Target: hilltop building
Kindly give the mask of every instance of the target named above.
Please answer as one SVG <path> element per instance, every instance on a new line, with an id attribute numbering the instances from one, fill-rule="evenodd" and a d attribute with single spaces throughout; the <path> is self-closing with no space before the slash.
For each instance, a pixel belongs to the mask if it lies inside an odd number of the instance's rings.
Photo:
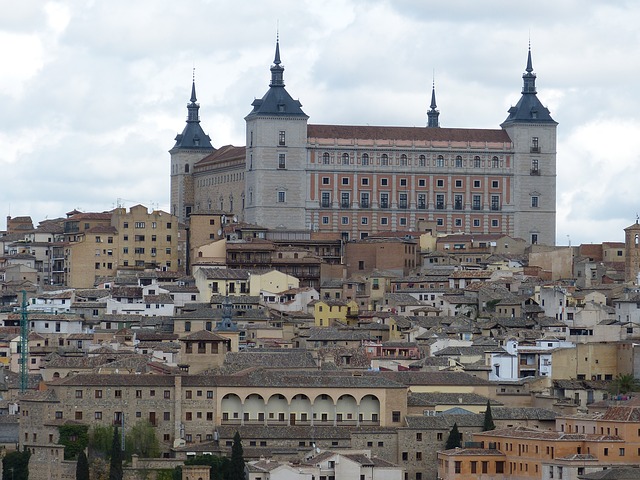
<path id="1" fill-rule="evenodd" d="M 252 101 L 253 110 L 246 116 L 246 147 L 225 146 L 215 149 L 201 127 L 194 82 L 185 127 L 171 150 L 171 212 L 183 222 L 194 212 L 214 209 L 231 212 L 244 221 L 273 229 L 328 233 L 346 240 L 362 238 L 379 231 L 398 230 L 430 230 L 444 233 L 503 234 L 525 239 L 529 243 L 554 244 L 556 208 L 556 123 L 538 98 L 530 50 L 528 55 L 521 97 L 498 129 L 441 128 L 434 87 L 426 127 L 406 127 L 310 124 L 300 102 L 292 98 L 285 88 L 279 46 L 277 42 L 269 88 L 262 98 Z"/>

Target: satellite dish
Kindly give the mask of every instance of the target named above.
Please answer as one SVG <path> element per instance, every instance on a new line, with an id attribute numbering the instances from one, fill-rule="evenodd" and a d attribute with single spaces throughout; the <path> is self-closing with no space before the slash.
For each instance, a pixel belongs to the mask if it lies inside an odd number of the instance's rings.
<path id="1" fill-rule="evenodd" d="M 221 236 L 222 233 L 222 229 L 218 229 L 217 234 L 219 236 Z"/>

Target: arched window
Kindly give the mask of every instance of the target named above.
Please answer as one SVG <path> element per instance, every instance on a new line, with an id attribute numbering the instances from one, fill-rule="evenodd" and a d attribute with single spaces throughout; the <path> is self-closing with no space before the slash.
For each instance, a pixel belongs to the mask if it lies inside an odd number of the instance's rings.
<path id="1" fill-rule="evenodd" d="M 420 155 L 419 158 L 419 166 L 421 167 L 425 167 L 426 165 L 426 159 L 425 155 Z"/>
<path id="2" fill-rule="evenodd" d="M 444 157 L 441 155 L 440 154 L 437 158 L 436 165 L 438 167 L 444 167 Z"/>
<path id="3" fill-rule="evenodd" d="M 463 161 L 462 156 L 458 155 L 457 157 L 456 155 L 455 164 L 456 168 L 462 168 L 463 164 Z"/>
<path id="4" fill-rule="evenodd" d="M 401 166 L 406 166 L 408 162 L 407 155 L 402 153 L 400 161 Z"/>
<path id="5" fill-rule="evenodd" d="M 381 165 L 385 165 L 385 166 L 389 164 L 388 156 L 387 154 L 383 154 L 381 157 Z"/>
<path id="6" fill-rule="evenodd" d="M 366 153 L 365 152 L 362 156 L 362 165 L 369 165 L 369 155 Z"/>
<path id="7" fill-rule="evenodd" d="M 481 166 L 481 160 L 480 156 L 475 156 L 474 159 L 474 168 L 480 168 Z"/>
<path id="8" fill-rule="evenodd" d="M 350 164 L 349 163 L 350 158 L 348 153 L 343 153 L 342 158 L 342 163 L 346 165 Z"/>
<path id="9" fill-rule="evenodd" d="M 499 160 L 497 156 L 494 156 L 492 159 L 492 168 L 499 168 Z"/>
<path id="10" fill-rule="evenodd" d="M 323 164 L 327 165 L 328 164 L 330 163 L 330 156 L 328 152 L 325 152 L 323 155 Z"/>

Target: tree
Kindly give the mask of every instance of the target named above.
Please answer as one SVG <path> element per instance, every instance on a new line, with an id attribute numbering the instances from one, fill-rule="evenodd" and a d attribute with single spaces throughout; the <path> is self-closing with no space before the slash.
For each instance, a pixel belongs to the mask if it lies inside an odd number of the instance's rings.
<path id="1" fill-rule="evenodd" d="M 496 427 L 493 420 L 492 415 L 491 409 L 490 402 L 488 399 L 484 417 L 483 431 L 487 431 L 494 430 Z"/>
<path id="2" fill-rule="evenodd" d="M 101 457 L 105 458 L 109 457 L 111 449 L 111 445 L 113 438 L 113 426 L 96 425 L 92 427 L 89 437 L 89 458 L 92 459 L 95 457 Z"/>
<path id="3" fill-rule="evenodd" d="M 611 392 L 615 394 L 627 394 L 625 393 L 640 391 L 640 381 L 631 374 L 618 374 L 612 383 L 611 388 Z"/>
<path id="4" fill-rule="evenodd" d="M 234 436 L 231 455 L 231 459 L 228 471 L 228 475 L 226 480 L 245 480 L 245 464 L 243 456 L 243 449 L 239 432 L 236 431 Z"/>
<path id="5" fill-rule="evenodd" d="M 76 467 L 76 480 L 89 480 L 89 466 L 87 457 L 83 450 L 79 452 Z"/>
<path id="6" fill-rule="evenodd" d="M 64 460 L 72 460 L 77 458 L 80 451 L 83 451 L 87 447 L 89 439 L 87 425 L 67 424 L 58 427 L 59 435 L 59 443 L 65 447 L 64 452 Z"/>
<path id="7" fill-rule="evenodd" d="M 461 443 L 462 437 L 458 429 L 457 423 L 454 424 L 449 434 L 446 444 L 445 448 L 447 450 L 461 447 Z"/>
<path id="8" fill-rule="evenodd" d="M 17 451 L 7 454 L 2 460 L 3 471 L 2 480 L 28 480 L 29 472 L 28 467 L 30 455 L 30 451 L 26 449 L 22 452 Z"/>
<path id="9" fill-rule="evenodd" d="M 136 454 L 144 458 L 154 458 L 160 456 L 160 446 L 153 427 L 147 420 L 140 420 L 134 425 L 126 436 L 125 449 L 127 459 L 130 459 L 132 454 Z"/>
<path id="10" fill-rule="evenodd" d="M 114 432 L 112 442 L 111 455 L 109 471 L 109 480 L 123 480 L 123 469 L 122 465 L 123 457 L 121 446 L 121 440 L 117 425 L 114 429 Z"/>

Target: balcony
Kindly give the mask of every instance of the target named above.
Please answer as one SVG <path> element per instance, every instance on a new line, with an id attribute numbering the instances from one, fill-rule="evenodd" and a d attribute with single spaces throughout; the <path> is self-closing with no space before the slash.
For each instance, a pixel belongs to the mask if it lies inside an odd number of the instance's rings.
<path id="1" fill-rule="evenodd" d="M 380 208 L 384 209 L 388 209 L 389 208 L 389 204 L 388 201 L 381 201 L 380 204 Z"/>
<path id="2" fill-rule="evenodd" d="M 321 203 L 321 207 L 324 208 L 329 208 L 331 207 L 331 203 L 332 202 L 323 200 Z"/>
<path id="3" fill-rule="evenodd" d="M 530 148 L 530 152 L 533 153 L 540 153 L 540 147 L 537 145 L 532 145 Z"/>
<path id="4" fill-rule="evenodd" d="M 360 204 L 360 208 L 370 208 L 370 204 L 368 200 L 366 201 L 361 201 Z"/>
<path id="5" fill-rule="evenodd" d="M 340 206 L 341 208 L 346 209 L 350 208 L 350 202 L 348 201 L 342 201 L 340 204 Z"/>
<path id="6" fill-rule="evenodd" d="M 436 209 L 440 210 L 444 210 L 445 209 L 445 205 L 444 202 L 437 202 L 436 205 Z"/>
<path id="7" fill-rule="evenodd" d="M 535 176 L 539 176 L 540 174 L 540 170 L 536 168 L 532 168 L 530 171 L 530 175 Z"/>
<path id="8" fill-rule="evenodd" d="M 417 208 L 421 210 L 427 209 L 426 208 L 426 203 L 422 202 L 418 203 Z"/>
<path id="9" fill-rule="evenodd" d="M 400 202 L 398 206 L 399 209 L 407 209 L 408 207 L 408 206 L 407 202 Z"/>

